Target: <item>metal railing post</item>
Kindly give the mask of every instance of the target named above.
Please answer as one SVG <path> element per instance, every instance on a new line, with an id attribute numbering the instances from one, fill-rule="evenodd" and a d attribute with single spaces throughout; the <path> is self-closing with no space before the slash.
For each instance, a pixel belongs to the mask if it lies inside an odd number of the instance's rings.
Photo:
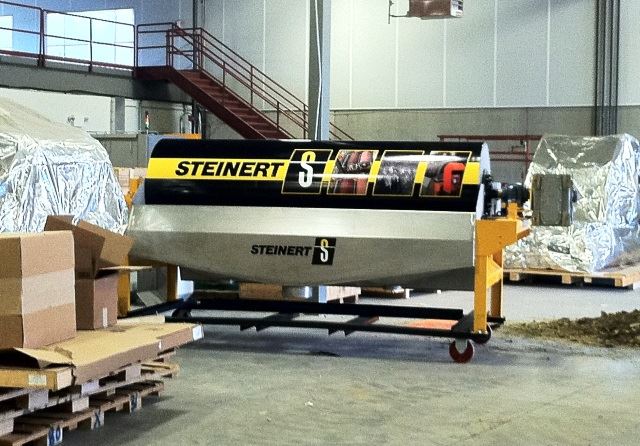
<path id="1" fill-rule="evenodd" d="M 171 66 L 170 59 L 170 50 L 171 52 L 170 45 L 170 30 L 168 30 L 166 34 L 166 66 Z"/>
<path id="2" fill-rule="evenodd" d="M 199 56 L 200 70 L 204 70 L 204 42 L 202 33 L 202 29 L 200 29 L 199 32 Z"/>
<path id="3" fill-rule="evenodd" d="M 222 68 L 223 73 L 222 74 L 222 105 L 224 106 L 226 99 L 227 94 L 226 93 L 226 61 L 223 61 Z"/>
<path id="4" fill-rule="evenodd" d="M 253 108 L 254 87 L 254 82 L 253 65 L 250 65 L 250 99 L 251 107 Z"/>
<path id="5" fill-rule="evenodd" d="M 134 48 L 133 47 L 134 53 L 134 68 L 137 68 L 139 63 L 139 57 L 138 53 L 139 49 L 138 50 L 139 42 L 138 38 L 139 32 L 139 25 L 135 25 L 133 26 L 134 34 L 134 40 L 133 44 Z"/>
<path id="6" fill-rule="evenodd" d="M 307 105 L 303 103 L 303 138 L 306 139 L 308 138 L 308 120 Z"/>
<path id="7" fill-rule="evenodd" d="M 93 19 L 89 18 L 89 49 L 89 72 L 93 72 L 93 25 L 92 27 Z"/>
<path id="8" fill-rule="evenodd" d="M 46 50 L 45 39 L 45 16 L 46 12 L 42 9 L 40 11 L 40 48 L 38 60 L 38 66 L 44 67 L 46 58 L 45 55 Z"/>
<path id="9" fill-rule="evenodd" d="M 172 30 L 170 34 L 170 46 L 171 50 L 170 57 L 170 63 L 172 67 L 175 65 L 175 55 L 178 53 L 175 41 L 176 34 L 174 30 L 176 26 L 172 25 Z"/>

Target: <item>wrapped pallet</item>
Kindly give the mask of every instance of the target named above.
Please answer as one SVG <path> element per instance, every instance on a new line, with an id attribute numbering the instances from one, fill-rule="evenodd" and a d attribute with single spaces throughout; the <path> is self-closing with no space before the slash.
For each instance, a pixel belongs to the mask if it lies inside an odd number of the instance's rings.
<path id="1" fill-rule="evenodd" d="M 505 266 L 509 268 L 548 269 L 592 273 L 611 267 L 640 260 L 640 143 L 633 136 L 625 135 L 595 137 L 545 136 L 540 142 L 526 177 L 525 185 L 530 187 L 534 174 L 553 174 L 570 175 L 577 193 L 577 200 L 574 205 L 573 223 L 567 227 L 534 226 L 530 235 L 505 251 Z"/>
<path id="2" fill-rule="evenodd" d="M 83 130 L 64 124 L 54 123 L 34 111 L 0 97 L 0 232 L 38 232 L 43 230 L 48 215 L 73 215 L 75 220 L 84 220 L 116 232 L 124 232 L 128 219 L 128 209 L 107 153 L 100 143 Z"/>

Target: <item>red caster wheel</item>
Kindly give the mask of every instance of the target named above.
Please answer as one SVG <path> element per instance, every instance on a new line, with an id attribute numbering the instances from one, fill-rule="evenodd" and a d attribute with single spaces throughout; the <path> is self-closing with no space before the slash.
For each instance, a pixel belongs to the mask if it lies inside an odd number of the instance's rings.
<path id="1" fill-rule="evenodd" d="M 492 330 L 490 326 L 488 325 L 487 324 L 486 334 L 478 335 L 479 336 L 473 338 L 473 340 L 476 344 L 483 345 L 487 343 L 491 338 L 492 334 Z"/>
<path id="2" fill-rule="evenodd" d="M 457 363 L 467 363 L 473 358 L 474 354 L 474 347 L 472 342 L 468 340 L 454 340 L 450 345 L 449 349 L 449 353 L 452 359 Z M 460 352 L 458 344 L 462 344 L 464 349 Z"/>

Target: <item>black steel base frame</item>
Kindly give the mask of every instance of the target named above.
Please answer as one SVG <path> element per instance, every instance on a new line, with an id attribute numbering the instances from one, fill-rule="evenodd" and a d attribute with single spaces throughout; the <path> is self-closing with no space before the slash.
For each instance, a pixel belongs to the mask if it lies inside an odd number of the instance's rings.
<path id="1" fill-rule="evenodd" d="M 436 308 L 408 306 L 329 303 L 210 298 L 210 294 L 196 292 L 189 299 L 166 303 L 129 312 L 128 318 L 173 311 L 171 316 L 166 318 L 166 322 L 186 322 L 216 325 L 239 326 L 242 330 L 253 328 L 259 331 L 272 327 L 284 327 L 326 329 L 329 334 L 344 332 L 346 336 L 357 331 L 462 339 L 484 342 L 488 341 L 487 334 L 472 333 L 473 311 L 466 314 L 460 309 Z M 426 328 L 376 323 L 380 317 L 445 320 L 457 321 L 450 329 Z M 194 310 L 212 310 L 221 311 L 273 313 L 268 316 L 249 316 L 217 317 L 191 315 Z M 355 316 L 351 320 L 344 322 L 334 321 L 297 319 L 302 315 L 338 315 Z M 506 319 L 490 316 L 487 321 L 492 328 L 502 325 Z"/>

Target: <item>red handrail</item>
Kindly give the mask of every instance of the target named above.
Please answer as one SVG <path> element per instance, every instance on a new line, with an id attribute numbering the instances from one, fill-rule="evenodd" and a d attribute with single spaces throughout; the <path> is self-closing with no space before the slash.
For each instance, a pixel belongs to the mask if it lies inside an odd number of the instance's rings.
<path id="1" fill-rule="evenodd" d="M 491 157 L 493 162 L 509 162 L 522 163 L 526 172 L 533 159 L 534 150 L 530 150 L 533 142 L 538 141 L 542 139 L 542 135 L 518 134 L 489 134 L 485 135 L 475 134 L 442 134 L 437 136 L 442 141 L 478 141 L 482 142 L 487 141 L 516 141 L 520 142 L 522 150 L 515 151 L 513 146 L 511 151 L 490 151 Z"/>
<path id="2" fill-rule="evenodd" d="M 8 1 L 0 0 L 0 5 L 5 5 L 11 8 L 34 11 L 38 14 L 39 18 L 36 30 L 29 30 L 14 27 L 10 28 L 2 27 L 1 30 L 7 30 L 18 34 L 39 35 L 38 53 L 18 50 L 0 50 L 0 54 L 20 57 L 35 58 L 40 66 L 44 66 L 47 60 L 84 65 L 91 71 L 97 66 L 117 69 L 132 70 L 133 65 L 112 63 L 94 60 L 93 53 L 93 45 L 107 46 L 115 48 L 130 48 L 135 55 L 135 25 L 104 19 L 85 16 L 78 14 L 62 12 Z M 89 39 L 62 36 L 46 33 L 46 14 L 54 14 L 81 18 L 88 21 L 89 27 Z M 98 41 L 93 39 L 93 22 L 109 23 L 131 28 L 134 42 L 130 45 Z M 89 59 L 72 58 L 48 54 L 47 43 L 48 38 L 79 43 L 84 43 L 88 45 Z"/>
<path id="3" fill-rule="evenodd" d="M 169 53 L 171 62 L 173 55 L 178 55 L 184 57 L 192 62 L 194 60 L 188 55 L 190 51 L 183 51 L 171 45 Z M 266 115 L 262 117 L 271 123 L 271 124 L 276 125 L 277 128 L 288 136 L 293 137 L 290 133 L 281 128 L 279 124 L 279 115 L 274 121 Z M 240 96 L 236 96 L 235 99 L 240 101 L 252 109 L 256 110 L 255 106 L 244 99 Z M 222 88 L 228 91 L 224 74 L 229 71 L 223 71 Z M 206 71 L 202 70 L 201 72 L 210 77 L 214 77 Z M 223 95 L 223 105 L 225 100 Z M 220 66 L 223 67 L 224 63 Z"/>
<path id="4" fill-rule="evenodd" d="M 173 65 L 173 55 L 178 53 L 192 62 L 196 68 L 206 75 L 215 79 L 215 76 L 204 68 L 204 58 L 223 69 L 223 87 L 228 90 L 224 77 L 229 74 L 248 90 L 251 98 L 249 102 L 243 101 L 253 110 L 257 110 L 253 103 L 254 94 L 276 110 L 276 120 L 271 119 L 267 116 L 263 116 L 280 130 L 280 113 L 303 130 L 307 128 L 306 110 L 301 111 L 303 115 L 300 119 L 296 114 L 300 110 L 275 88 L 261 79 L 256 82 L 254 71 L 261 72 L 242 58 L 241 62 L 247 63 L 248 67 L 244 66 L 233 58 L 229 58 L 228 53 L 221 51 L 218 55 L 209 47 L 204 45 L 205 41 L 210 43 L 199 35 L 197 29 L 185 29 L 174 27 L 167 32 L 170 49 L 169 65 Z M 175 38 L 183 38 L 194 50 L 177 51 L 174 42 Z M 193 59 L 189 58 L 187 53 L 193 53 Z M 214 43 L 213 49 L 219 49 Z M 286 106 L 281 109 L 281 104 Z M 299 101 L 302 106 L 305 104 Z M 289 132 L 284 132 L 291 136 Z"/>
<path id="5" fill-rule="evenodd" d="M 140 52 L 152 50 L 163 50 L 167 66 L 173 66 L 176 55 L 184 58 L 205 75 L 217 80 L 213 73 L 206 70 L 206 61 L 222 69 L 222 81 L 225 90 L 231 93 L 274 125 L 285 134 L 292 136 L 289 127 L 285 131 L 280 118 L 284 118 L 295 128 L 301 129 L 303 138 L 308 137 L 308 106 L 299 98 L 235 51 L 207 31 L 201 28 L 180 28 L 173 22 L 163 22 L 135 25 L 104 19 L 89 17 L 78 14 L 61 12 L 4 0 L 0 0 L 0 5 L 27 10 L 34 11 L 39 15 L 39 22 L 35 30 L 1 27 L 0 30 L 8 30 L 18 34 L 37 35 L 39 39 L 37 52 L 14 50 L 0 50 L 0 54 L 24 58 L 35 58 L 39 66 L 45 66 L 47 61 L 54 61 L 84 65 L 91 71 L 97 66 L 134 72 L 134 68 L 140 66 Z M 46 32 L 46 17 L 49 13 L 82 18 L 89 21 L 89 39 L 60 36 Z M 133 45 L 104 42 L 93 39 L 93 22 L 101 22 L 130 27 L 133 32 Z M 49 54 L 47 43 L 48 38 L 87 44 L 89 53 L 88 59 L 66 57 Z M 94 60 L 94 45 L 132 49 L 133 59 L 131 65 Z M 249 96 L 248 102 L 226 82 L 228 77 L 233 78 L 237 84 L 246 89 Z M 330 135 L 336 139 L 353 139 L 346 133 L 330 122 Z M 163 44 L 144 45 L 141 41 L 144 37 L 154 34 L 162 36 Z M 270 110 L 258 109 L 254 104 L 256 96 L 275 112 L 275 120 L 268 116 Z M 175 44 L 176 39 L 181 39 L 190 49 L 180 49 Z"/>
<path id="6" fill-rule="evenodd" d="M 209 48 L 199 45 L 192 41 L 191 44 L 194 45 L 195 53 L 201 56 L 206 55 L 207 59 L 224 69 L 228 72 L 245 87 L 249 89 L 251 95 L 256 94 L 268 104 L 278 110 L 276 119 L 278 119 L 280 111 L 301 127 L 307 127 L 306 109 L 300 121 L 295 117 L 290 114 L 300 112 L 300 110 L 295 108 L 295 104 L 289 103 L 284 110 L 280 110 L 280 106 L 284 105 L 282 97 L 278 97 L 278 92 L 262 81 L 256 82 L 253 73 L 249 69 L 249 76 L 234 67 L 227 64 L 226 60 L 219 59 Z M 213 77 L 203 66 L 203 62 L 199 61 L 198 64 L 203 73 Z M 180 50 L 181 55 L 188 58 L 187 54 L 192 51 L 185 51 Z M 257 110 L 253 104 L 253 98 L 248 104 L 252 109 Z M 176 33 L 178 37 L 186 38 L 180 30 Z M 171 53 L 176 54 L 175 45 L 172 43 Z M 306 107 L 303 102 L 301 105 Z M 271 123 L 277 124 L 276 121 Z"/>
<path id="7" fill-rule="evenodd" d="M 196 70 L 208 77 L 222 83 L 224 90 L 232 93 L 247 106 L 260 113 L 280 130 L 290 135 L 290 131 L 283 130 L 281 118 L 285 118 L 296 128 L 302 129 L 302 138 L 308 137 L 308 106 L 302 100 L 207 31 L 201 28 L 183 28 L 174 23 L 161 22 L 157 23 L 138 25 L 136 29 L 137 39 L 137 64 L 140 65 L 142 51 L 165 49 L 166 64 L 175 68 L 176 59 L 183 58 Z M 334 139 L 353 139 L 348 134 L 331 123 L 330 134 Z M 271 118 L 255 106 L 256 97 L 275 112 L 275 120 Z M 144 38 L 154 34 L 166 41 L 162 45 L 157 41 L 147 45 L 141 44 Z M 208 69 L 207 64 L 217 67 L 221 72 L 221 79 Z M 245 89 L 249 99 L 245 100 L 237 88 Z M 237 84 L 234 89 L 227 81 L 231 77 Z"/>

